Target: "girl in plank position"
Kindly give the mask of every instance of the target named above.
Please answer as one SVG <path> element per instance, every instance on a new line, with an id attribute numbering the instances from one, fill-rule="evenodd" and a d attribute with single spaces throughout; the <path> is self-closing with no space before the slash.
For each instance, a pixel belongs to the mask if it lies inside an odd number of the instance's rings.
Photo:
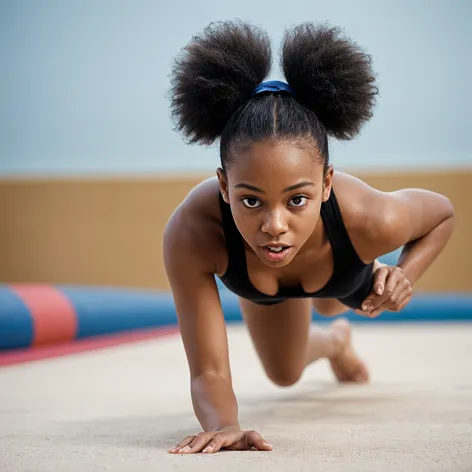
<path id="1" fill-rule="evenodd" d="M 280 59 L 286 82 L 264 82 L 271 68 L 270 40 L 263 31 L 242 21 L 212 23 L 201 35 L 193 38 L 173 67 L 171 105 L 177 127 L 191 143 L 210 144 L 219 138 L 221 164 L 216 177 L 198 184 L 175 211 L 166 226 L 164 241 L 164 260 L 175 303 L 190 371 L 193 406 L 203 432 L 184 438 L 170 453 L 213 453 L 223 448 L 271 450 L 272 446 L 257 432 L 240 430 L 237 402 L 232 387 L 226 331 L 215 275 L 239 298 L 244 319 L 267 376 L 277 385 L 290 386 L 299 380 L 306 366 L 321 358 L 328 359 L 339 381 L 367 382 L 368 370 L 352 348 L 350 324 L 340 318 L 325 329 L 311 325 L 313 307 L 320 315 L 335 316 L 351 308 L 362 316 L 375 317 L 384 311 L 400 311 L 412 297 L 412 286 L 444 248 L 453 230 L 454 212 L 450 201 L 442 195 L 419 189 L 406 189 L 388 193 L 374 189 L 355 177 L 334 170 L 329 162 L 328 137 L 349 140 L 358 134 L 363 124 L 371 117 L 377 91 L 369 57 L 356 44 L 343 37 L 339 29 L 324 25 L 303 24 L 285 32 Z M 404 246 L 397 266 L 382 265 L 376 258 Z"/>

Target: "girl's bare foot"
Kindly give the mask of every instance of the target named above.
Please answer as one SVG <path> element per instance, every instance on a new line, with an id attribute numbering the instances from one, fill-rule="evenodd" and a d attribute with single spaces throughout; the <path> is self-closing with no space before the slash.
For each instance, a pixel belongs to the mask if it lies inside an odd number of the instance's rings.
<path id="1" fill-rule="evenodd" d="M 351 382 L 366 383 L 369 379 L 368 371 L 365 365 L 355 352 L 352 345 L 351 336 L 351 327 L 349 323 L 346 319 L 338 319 L 332 323 L 329 329 L 332 335 L 336 345 L 335 354 L 329 359 L 333 371 L 339 381 L 344 382 Z"/>

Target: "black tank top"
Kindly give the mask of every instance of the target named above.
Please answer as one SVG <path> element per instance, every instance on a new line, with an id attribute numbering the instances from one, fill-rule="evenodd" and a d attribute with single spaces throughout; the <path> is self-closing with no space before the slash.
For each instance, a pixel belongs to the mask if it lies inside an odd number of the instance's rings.
<path id="1" fill-rule="evenodd" d="M 279 303 L 289 298 L 335 298 L 351 308 L 360 309 L 362 303 L 371 291 L 373 286 L 373 263 L 365 264 L 359 257 L 352 243 L 345 227 L 337 200 L 333 190 L 331 190 L 330 197 L 321 207 L 321 216 L 333 252 L 334 268 L 331 278 L 323 288 L 313 293 L 306 292 L 300 287 L 280 287 L 278 293 L 273 296 L 264 294 L 255 288 L 250 281 L 248 275 L 245 248 L 242 236 L 234 223 L 230 207 L 219 194 L 221 212 L 228 257 L 228 264 L 226 272 L 220 278 L 224 285 L 232 292 L 242 298 L 261 304 L 272 304 Z M 315 265 L 312 270 L 318 270 Z"/>

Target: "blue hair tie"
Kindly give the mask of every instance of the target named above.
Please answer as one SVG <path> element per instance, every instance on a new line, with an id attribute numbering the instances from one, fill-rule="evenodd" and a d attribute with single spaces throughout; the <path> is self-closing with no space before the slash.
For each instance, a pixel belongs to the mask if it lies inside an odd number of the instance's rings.
<path id="1" fill-rule="evenodd" d="M 286 92 L 294 96 L 295 94 L 293 89 L 287 83 L 279 81 L 273 80 L 275 81 L 267 81 L 260 84 L 252 91 L 250 96 L 252 97 L 258 94 L 265 92 Z"/>

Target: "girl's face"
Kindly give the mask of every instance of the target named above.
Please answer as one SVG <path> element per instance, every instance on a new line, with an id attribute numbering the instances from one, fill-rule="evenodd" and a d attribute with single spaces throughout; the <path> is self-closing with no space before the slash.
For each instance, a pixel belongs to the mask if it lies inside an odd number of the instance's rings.
<path id="1" fill-rule="evenodd" d="M 218 174 L 221 192 L 225 201 L 230 204 L 235 223 L 242 236 L 258 257 L 268 266 L 281 267 L 288 265 L 312 235 L 319 219 L 321 203 L 329 198 L 333 171 L 330 166 L 325 175 L 322 159 L 317 157 L 312 146 L 296 146 L 287 142 L 265 141 L 251 145 L 251 148 L 235 156 L 226 175 L 218 168 Z"/>

